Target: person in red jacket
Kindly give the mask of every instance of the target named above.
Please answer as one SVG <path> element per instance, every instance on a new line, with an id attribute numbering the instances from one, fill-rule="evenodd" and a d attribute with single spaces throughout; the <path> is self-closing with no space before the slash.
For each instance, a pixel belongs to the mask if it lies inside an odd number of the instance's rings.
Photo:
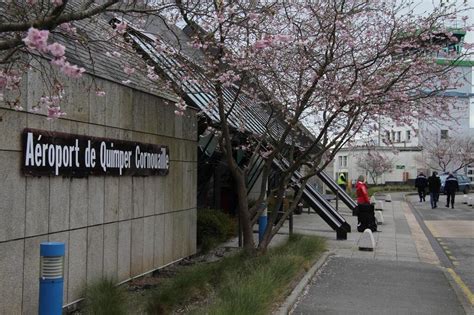
<path id="1" fill-rule="evenodd" d="M 370 198 L 369 198 L 367 185 L 365 182 L 365 177 L 362 175 L 360 175 L 356 184 L 356 189 L 357 203 L 360 204 L 370 204 Z"/>

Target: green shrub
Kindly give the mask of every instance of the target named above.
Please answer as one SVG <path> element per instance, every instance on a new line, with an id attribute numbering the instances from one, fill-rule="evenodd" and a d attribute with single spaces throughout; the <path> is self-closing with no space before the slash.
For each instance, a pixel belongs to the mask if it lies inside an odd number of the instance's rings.
<path id="1" fill-rule="evenodd" d="M 379 192 L 381 193 L 388 192 L 399 192 L 414 191 L 414 186 L 406 185 L 379 185 L 375 186 L 369 186 L 368 192 L 370 196 L 371 196 Z"/>
<path id="2" fill-rule="evenodd" d="M 87 287 L 84 295 L 85 297 L 85 303 L 84 314 L 97 315 L 119 315 L 127 313 L 127 296 L 124 288 L 117 286 L 113 280 L 109 279 L 103 279 Z"/>
<path id="3" fill-rule="evenodd" d="M 201 251 L 205 252 L 219 244 L 227 240 L 236 234 L 236 225 L 234 220 L 228 215 L 219 210 L 209 209 L 200 209 L 197 213 L 197 244 L 201 249 Z"/>
<path id="4" fill-rule="evenodd" d="M 319 237 L 296 235 L 292 235 L 287 243 L 268 250 L 266 254 L 260 255 L 250 254 L 244 251 L 215 262 L 190 266 L 174 277 L 169 279 L 149 295 L 146 310 L 148 314 L 171 314 L 178 306 L 182 306 L 194 301 L 207 300 L 204 304 L 195 304 L 194 309 L 189 313 L 212 315 L 270 314 L 274 301 L 280 299 L 288 293 L 292 282 L 300 275 L 310 268 L 314 261 L 325 249 L 325 240 Z"/>

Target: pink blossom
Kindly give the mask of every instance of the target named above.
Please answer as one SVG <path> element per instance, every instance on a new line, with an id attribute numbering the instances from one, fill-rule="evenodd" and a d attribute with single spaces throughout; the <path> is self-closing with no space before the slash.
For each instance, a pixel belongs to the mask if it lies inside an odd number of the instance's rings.
<path id="1" fill-rule="evenodd" d="M 53 59 L 51 62 L 51 64 L 61 67 L 63 67 L 66 61 L 66 59 L 63 55 L 62 57 Z"/>
<path id="2" fill-rule="evenodd" d="M 55 57 L 60 57 L 64 56 L 65 52 L 65 47 L 62 45 L 58 43 L 54 43 L 49 45 L 48 44 L 47 48 L 51 54 Z"/>
<path id="3" fill-rule="evenodd" d="M 30 27 L 28 31 L 27 35 L 23 40 L 27 47 L 31 49 L 35 49 L 44 52 L 47 50 L 47 42 L 49 34 L 49 30 L 39 30 L 33 27 Z"/>
<path id="4" fill-rule="evenodd" d="M 48 106 L 47 111 L 47 115 L 49 120 L 54 119 L 61 118 L 59 117 L 63 116 L 67 114 L 62 111 L 61 110 L 59 106 Z"/>
<path id="5" fill-rule="evenodd" d="M 292 36 L 288 35 L 279 34 L 275 36 L 275 40 L 285 43 L 291 42 L 293 40 Z"/>
<path id="6" fill-rule="evenodd" d="M 76 34 L 76 29 L 71 23 L 67 22 L 68 23 L 63 23 L 59 25 L 59 28 L 69 34 L 74 35 Z"/>
<path id="7" fill-rule="evenodd" d="M 8 90 L 12 90 L 15 88 L 17 88 L 21 80 L 21 77 L 11 72 L 4 72 L 2 69 L 0 72 L 0 89 L 4 90 L 4 89 Z"/>
<path id="8" fill-rule="evenodd" d="M 63 4 L 63 1 L 61 0 L 52 0 L 51 3 L 56 6 L 59 6 Z"/>
<path id="9" fill-rule="evenodd" d="M 130 75 L 134 73 L 135 72 L 135 68 L 126 66 L 124 66 L 123 71 L 128 75 Z"/>
<path id="10" fill-rule="evenodd" d="M 102 97 L 106 95 L 106 92 L 102 90 L 96 90 L 96 95 L 100 97 Z"/>
<path id="11" fill-rule="evenodd" d="M 128 84 L 131 83 L 131 80 L 122 80 L 121 82 L 124 84 Z"/>
<path id="12" fill-rule="evenodd" d="M 67 76 L 73 78 L 78 78 L 82 76 L 83 72 L 85 72 L 85 68 L 81 68 L 76 65 L 72 65 L 68 62 L 65 62 L 61 69 L 62 72 Z"/>
<path id="13" fill-rule="evenodd" d="M 121 54 L 119 52 L 115 51 L 114 52 L 113 50 L 112 55 L 116 57 L 121 57 Z"/>
<path id="14" fill-rule="evenodd" d="M 254 48 L 257 49 L 263 49 L 269 46 L 270 42 L 268 40 L 264 39 L 260 40 L 257 40 L 254 45 Z"/>
<path id="15" fill-rule="evenodd" d="M 125 32 L 127 28 L 127 23 L 123 22 L 116 24 L 116 31 L 120 34 L 126 33 Z"/>
<path id="16" fill-rule="evenodd" d="M 248 17 L 249 17 L 250 20 L 255 20 L 259 18 L 259 14 L 253 13 L 249 13 Z"/>

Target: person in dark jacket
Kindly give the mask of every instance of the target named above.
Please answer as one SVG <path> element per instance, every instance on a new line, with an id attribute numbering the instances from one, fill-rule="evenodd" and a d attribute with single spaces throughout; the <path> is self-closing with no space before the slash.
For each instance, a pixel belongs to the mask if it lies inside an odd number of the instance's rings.
<path id="1" fill-rule="evenodd" d="M 437 208 L 437 201 L 438 201 L 441 184 L 440 178 L 437 176 L 437 172 L 433 172 L 432 177 L 431 175 L 428 179 L 428 187 L 430 194 L 430 199 L 431 207 L 432 209 Z"/>
<path id="2" fill-rule="evenodd" d="M 456 193 L 459 188 L 459 186 L 457 178 L 451 173 L 450 172 L 445 182 L 445 190 L 447 197 L 446 207 L 450 208 L 449 207 L 450 202 L 451 204 L 451 208 L 454 208 L 455 196 Z"/>
<path id="3" fill-rule="evenodd" d="M 419 198 L 420 198 L 420 202 L 425 201 L 426 188 L 427 186 L 428 181 L 425 175 L 421 172 L 417 177 L 415 181 L 415 186 L 418 190 Z"/>

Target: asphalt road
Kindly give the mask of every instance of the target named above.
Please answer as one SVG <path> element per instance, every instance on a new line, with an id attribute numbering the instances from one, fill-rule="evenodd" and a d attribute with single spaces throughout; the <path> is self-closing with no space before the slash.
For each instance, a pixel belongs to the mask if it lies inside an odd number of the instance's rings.
<path id="1" fill-rule="evenodd" d="M 463 200 L 462 195 L 457 195 L 454 209 L 445 207 L 446 195 L 441 195 L 438 205 L 439 207 L 435 209 L 431 209 L 428 196 L 423 204 L 419 202 L 418 196 L 409 196 L 408 198 L 415 209 L 419 219 L 421 219 L 429 238 L 436 241 L 438 246 L 433 246 L 444 266 L 452 268 L 471 292 L 474 292 L 474 208 L 462 203 Z"/>
<path id="2" fill-rule="evenodd" d="M 298 304 L 292 314 L 448 314 L 465 314 L 464 310 L 459 303 L 456 294 L 440 268 L 429 264 L 421 263 L 359 259 L 353 258 L 331 257 L 312 281 L 315 285 L 311 285 Z"/>

